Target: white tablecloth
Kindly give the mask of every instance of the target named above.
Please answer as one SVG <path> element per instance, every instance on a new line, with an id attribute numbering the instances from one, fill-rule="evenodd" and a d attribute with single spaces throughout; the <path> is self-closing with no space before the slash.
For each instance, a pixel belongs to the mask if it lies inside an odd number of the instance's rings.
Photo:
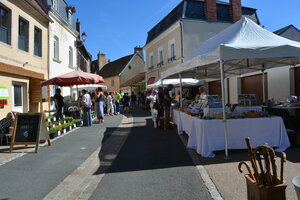
<path id="1" fill-rule="evenodd" d="M 193 122 L 193 117 L 185 113 L 175 109 L 173 111 L 173 121 L 177 126 L 178 133 L 181 134 L 184 132 L 189 135 L 190 132 L 192 131 L 193 127 L 192 128 Z"/>
<path id="2" fill-rule="evenodd" d="M 278 152 L 285 151 L 290 145 L 289 139 L 281 117 L 273 117 L 269 118 L 255 118 L 233 119 L 227 119 L 228 141 L 228 149 L 247 149 L 245 138 L 250 136 L 252 147 L 259 146 L 267 143 L 269 146 L 276 147 Z M 194 149 L 204 157 L 214 157 L 213 151 L 224 150 L 224 128 L 223 121 L 218 119 L 210 120 L 202 120 L 197 117 L 193 117 L 177 110 L 173 110 L 173 120 L 176 125 L 177 123 L 178 132 L 181 133 L 184 131 L 189 135 L 188 143 L 188 147 Z"/>
<path id="3" fill-rule="evenodd" d="M 181 112 L 177 109 L 173 109 L 173 113 L 172 118 L 173 121 L 177 126 L 178 133 L 182 133 L 182 129 L 181 118 L 180 114 Z"/>
<path id="4" fill-rule="evenodd" d="M 267 143 L 270 147 L 278 147 L 275 151 L 281 152 L 286 150 L 290 145 L 289 139 L 284 125 L 281 117 L 272 117 L 270 118 L 255 118 L 235 119 L 231 119 L 227 120 L 228 142 L 228 149 L 247 149 L 245 141 L 245 137 L 250 137 L 252 146 L 253 148 Z M 214 157 L 213 151 L 221 150 L 225 150 L 224 143 L 224 126 L 222 120 L 202 120 L 198 118 L 193 118 L 193 130 L 189 133 L 188 146 L 190 148 L 196 149 L 196 151 L 204 157 Z"/>

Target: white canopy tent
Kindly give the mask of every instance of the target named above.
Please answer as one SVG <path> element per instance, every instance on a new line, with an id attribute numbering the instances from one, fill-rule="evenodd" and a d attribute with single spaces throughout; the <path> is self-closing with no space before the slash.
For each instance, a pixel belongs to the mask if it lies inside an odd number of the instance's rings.
<path id="1" fill-rule="evenodd" d="M 270 68 L 291 65 L 295 66 L 300 63 L 300 43 L 276 35 L 261 27 L 254 22 L 247 18 L 243 18 L 237 22 L 203 43 L 191 58 L 188 58 L 185 62 L 180 64 L 161 73 L 161 77 L 164 78 L 181 75 L 183 77 L 206 78 L 221 78 L 222 91 L 222 95 L 224 98 L 225 93 L 224 82 L 225 77 L 234 76 L 256 71 L 263 71 Z M 223 99 L 223 114 L 225 141 L 225 151 L 226 157 L 228 157 L 227 142 L 227 129 L 225 109 L 225 100 Z"/>
<path id="2" fill-rule="evenodd" d="M 160 86 L 165 87 L 169 84 L 171 84 L 175 87 L 179 87 L 180 85 L 180 79 L 178 78 L 176 79 L 161 79 L 154 83 L 146 86 L 148 87 L 146 88 L 158 88 Z M 182 86 L 195 86 L 202 85 L 206 82 L 202 80 L 200 80 L 189 78 L 183 78 L 182 80 L 181 78 L 182 84 Z"/>
<path id="3" fill-rule="evenodd" d="M 78 89 L 93 90 L 94 90 L 99 87 L 100 87 L 104 90 L 106 90 L 109 88 L 105 85 L 101 84 L 91 84 L 87 85 L 78 85 Z"/>

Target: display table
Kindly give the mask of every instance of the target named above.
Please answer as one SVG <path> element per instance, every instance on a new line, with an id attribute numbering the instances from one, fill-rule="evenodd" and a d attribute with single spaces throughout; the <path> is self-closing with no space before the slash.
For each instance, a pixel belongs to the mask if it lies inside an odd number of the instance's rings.
<path id="1" fill-rule="evenodd" d="M 281 117 L 272 117 L 268 118 L 255 118 L 233 119 L 227 119 L 228 145 L 228 149 L 247 149 L 245 138 L 250 136 L 252 146 L 253 148 L 266 143 L 272 147 L 279 147 L 275 150 L 279 152 L 286 150 L 290 145 L 289 139 Z M 173 121 L 178 125 L 178 132 L 181 133 L 184 131 L 189 135 L 188 144 L 187 146 L 194 149 L 204 157 L 214 157 L 213 151 L 224 150 L 224 127 L 223 120 L 214 119 L 212 120 L 204 120 L 190 116 L 185 113 L 178 111 L 172 112 L 177 114 L 177 122 Z"/>
<path id="2" fill-rule="evenodd" d="M 257 146 L 262 145 L 266 143 L 272 147 L 278 147 L 275 151 L 281 152 L 286 150 L 290 145 L 289 139 L 284 125 L 281 117 L 273 117 L 269 118 L 256 118 L 234 119 L 227 119 L 228 141 L 228 149 L 247 149 L 245 141 L 246 136 L 251 138 L 251 143 L 253 148 Z M 224 126 L 222 120 L 203 120 L 194 118 L 193 122 L 193 129 L 189 134 L 188 147 L 191 148 L 196 149 L 197 153 L 201 154 L 204 157 L 214 157 L 213 151 L 224 150 Z"/>

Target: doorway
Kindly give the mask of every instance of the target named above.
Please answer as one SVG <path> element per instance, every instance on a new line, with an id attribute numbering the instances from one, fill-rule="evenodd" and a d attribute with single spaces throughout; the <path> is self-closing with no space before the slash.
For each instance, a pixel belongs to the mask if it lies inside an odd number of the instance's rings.
<path id="1" fill-rule="evenodd" d="M 241 80 L 241 94 L 256 94 L 257 101 L 257 105 L 262 105 L 263 103 L 263 84 L 262 80 L 263 80 L 262 74 L 258 74 L 260 75 L 255 75 L 244 77 Z M 265 97 L 266 101 L 268 99 L 267 96 L 268 92 L 267 87 L 268 89 L 267 80 L 267 73 L 265 73 L 264 81 L 265 91 Z"/>

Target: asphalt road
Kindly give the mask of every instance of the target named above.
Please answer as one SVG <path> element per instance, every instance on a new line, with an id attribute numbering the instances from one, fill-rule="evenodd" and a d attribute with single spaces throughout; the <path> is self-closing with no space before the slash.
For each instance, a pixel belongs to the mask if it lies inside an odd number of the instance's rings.
<path id="1" fill-rule="evenodd" d="M 41 199 L 51 191 L 83 162 L 100 146 L 103 139 L 103 135 L 109 130 L 113 131 L 120 123 L 123 117 L 119 116 L 115 116 L 113 120 L 107 120 L 102 124 L 96 124 L 91 127 L 84 127 L 76 130 L 72 133 L 55 141 L 50 147 L 46 146 L 41 148 L 40 149 L 38 154 L 30 153 L 22 157 L 12 161 L 0 167 L 0 199 L 5 199 L 14 200 L 18 199 L 25 200 L 30 200 Z"/>
<path id="2" fill-rule="evenodd" d="M 150 117 L 145 117 L 145 112 L 139 112 L 134 115 L 133 127 L 126 141 L 112 165 L 108 170 L 90 199 L 101 200 L 162 200 L 209 200 L 211 198 L 198 173 L 185 147 L 182 143 L 177 133 L 174 130 L 166 131 L 154 129 Z"/>

